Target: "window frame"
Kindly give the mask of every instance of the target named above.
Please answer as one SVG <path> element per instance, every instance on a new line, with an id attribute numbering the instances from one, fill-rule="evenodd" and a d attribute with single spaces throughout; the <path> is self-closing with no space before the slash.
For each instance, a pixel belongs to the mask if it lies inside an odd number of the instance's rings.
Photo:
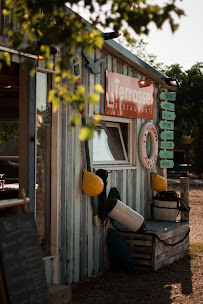
<path id="1" fill-rule="evenodd" d="M 132 158 L 133 152 L 133 141 L 132 137 L 133 131 L 132 133 L 133 127 L 133 119 L 120 117 L 106 116 L 102 115 L 101 119 L 105 122 L 107 126 L 113 127 L 117 127 L 119 131 L 122 147 L 125 147 L 123 150 L 125 157 L 127 156 L 127 160 L 120 161 L 94 161 L 93 159 L 93 168 L 97 169 L 103 167 L 101 168 L 112 169 L 117 169 L 115 170 L 123 169 L 132 168 L 133 164 L 133 156 Z M 120 125 L 122 123 L 127 123 L 128 125 L 128 145 L 127 149 L 126 149 Z"/>

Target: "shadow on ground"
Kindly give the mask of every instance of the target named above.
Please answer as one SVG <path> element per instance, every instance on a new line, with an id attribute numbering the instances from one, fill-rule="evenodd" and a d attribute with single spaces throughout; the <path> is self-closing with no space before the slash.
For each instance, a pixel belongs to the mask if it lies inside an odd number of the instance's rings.
<path id="1" fill-rule="evenodd" d="M 156 272 L 151 272 L 147 273 L 136 271 L 129 275 L 125 273 L 117 271 L 118 272 L 109 271 L 98 277 L 73 285 L 73 295 L 71 304 L 76 304 L 80 303 L 87 304 L 113 304 L 117 303 L 121 304 L 128 303 L 139 303 L 150 304 L 154 303 L 159 304 L 165 304 L 174 303 L 174 298 L 181 296 L 180 302 L 175 302 L 178 303 L 186 303 L 185 300 L 182 302 L 183 298 L 187 297 L 193 293 L 192 284 L 192 274 L 190 266 L 190 257 L 188 256 L 172 264 L 163 268 Z"/>

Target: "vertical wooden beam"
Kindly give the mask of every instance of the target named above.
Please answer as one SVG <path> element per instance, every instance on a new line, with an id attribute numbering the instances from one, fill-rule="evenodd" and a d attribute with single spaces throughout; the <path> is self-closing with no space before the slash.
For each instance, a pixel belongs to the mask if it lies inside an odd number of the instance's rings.
<path id="1" fill-rule="evenodd" d="M 180 189 L 181 203 L 181 207 L 185 209 L 187 209 L 182 211 L 181 212 L 181 221 L 187 221 L 189 222 L 189 189 L 189 177 L 180 177 Z"/>
<path id="2" fill-rule="evenodd" d="M 36 168 L 35 163 L 36 165 L 36 77 L 34 76 L 29 75 L 28 78 L 29 87 L 28 102 L 29 105 L 28 116 L 29 129 L 28 134 L 28 195 L 30 199 L 29 210 L 30 211 L 35 213 L 36 205 L 36 201 L 35 203 L 36 197 L 35 185 L 36 183 L 36 174 L 35 172 Z"/>
<path id="3" fill-rule="evenodd" d="M 29 128 L 28 127 L 29 121 L 28 114 L 29 110 L 28 97 L 28 74 L 23 67 L 21 63 L 20 65 L 19 70 L 19 85 L 20 83 L 19 90 L 19 182 L 19 186 L 25 190 L 26 195 L 28 195 L 28 132 Z"/>

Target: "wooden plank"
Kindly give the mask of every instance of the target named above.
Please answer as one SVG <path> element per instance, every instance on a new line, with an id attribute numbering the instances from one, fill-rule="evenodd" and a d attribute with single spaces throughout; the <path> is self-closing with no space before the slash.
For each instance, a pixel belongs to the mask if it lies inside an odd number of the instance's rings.
<path id="1" fill-rule="evenodd" d="M 127 170 L 127 196 L 128 206 L 132 208 L 132 202 L 133 204 L 132 199 L 132 172 L 131 170 Z"/>
<path id="2" fill-rule="evenodd" d="M 96 74 L 95 75 L 95 85 L 97 84 L 101 84 L 102 67 L 102 66 L 101 64 L 100 67 L 100 73 Z M 95 56 L 94 60 L 96 61 L 99 58 L 101 58 L 101 54 L 102 56 L 100 49 L 96 48 L 95 52 Z M 101 103 L 101 97 L 100 95 L 100 99 L 98 103 L 94 108 L 94 113 L 99 113 L 99 111 Z M 105 94 L 100 94 L 103 95 Z"/>
<path id="3" fill-rule="evenodd" d="M 105 62 L 101 64 L 101 70 L 102 68 L 101 77 L 101 84 L 105 92 L 106 90 L 106 70 L 107 68 L 108 70 L 106 61 L 107 59 L 107 55 L 104 53 L 103 52 L 101 58 L 106 60 L 105 61 Z M 101 95 L 101 96 L 100 113 L 103 114 L 105 113 L 105 93 Z"/>
<path id="4" fill-rule="evenodd" d="M 150 254 L 152 256 L 153 251 L 153 247 L 141 246 L 136 246 L 132 245 L 134 246 L 129 246 L 129 248 L 132 254 L 133 252 L 137 253 L 141 253 Z"/>
<path id="5" fill-rule="evenodd" d="M 176 92 L 161 92 L 159 98 L 161 99 L 159 100 L 164 100 L 175 101 L 176 99 Z"/>
<path id="6" fill-rule="evenodd" d="M 119 234 L 125 239 L 140 240 L 151 240 L 153 239 L 153 235 L 149 234 L 141 234 L 130 232 L 121 232 L 120 230 Z"/>
<path id="7" fill-rule="evenodd" d="M 161 129 L 172 130 L 174 130 L 174 122 L 172 122 L 160 120 L 159 125 Z"/>
<path id="8" fill-rule="evenodd" d="M 51 227 L 52 225 L 51 234 L 51 254 L 57 256 L 54 262 L 55 266 L 58 271 L 53 272 L 52 283 L 58 284 L 60 280 L 59 277 L 59 250 L 60 246 L 59 242 L 59 238 L 60 232 L 59 234 L 60 220 L 59 214 L 60 206 L 60 190 L 61 186 L 60 179 L 60 142 L 61 138 L 59 130 L 60 130 L 60 110 L 52 114 L 52 118 L 51 139 L 52 137 L 51 144 L 51 166 L 52 170 L 51 171 Z"/>
<path id="9" fill-rule="evenodd" d="M 183 244 L 187 244 L 189 240 L 188 236 L 187 235 L 185 239 L 184 240 L 185 234 L 186 233 L 181 234 L 177 236 L 170 239 L 168 239 L 166 243 L 173 244 L 174 244 L 183 239 L 184 239 L 183 241 L 178 244 L 174 246 L 168 246 L 162 242 L 157 243 L 156 246 L 155 257 L 156 257 L 162 254 L 171 250 L 175 247 L 182 246 Z"/>
<path id="10" fill-rule="evenodd" d="M 181 233 L 177 232 L 177 234 L 164 240 L 163 241 L 163 242 L 158 239 L 157 238 L 155 242 L 156 244 L 156 248 L 157 250 L 161 249 L 159 250 L 164 250 L 165 247 L 174 247 L 172 246 L 168 246 L 165 244 L 174 244 L 179 242 L 180 241 L 184 241 L 184 238 L 188 236 L 189 231 L 188 230 L 186 231 L 182 231 Z M 161 238 L 160 238 L 161 240 L 163 239 Z"/>
<path id="11" fill-rule="evenodd" d="M 154 265 L 154 271 L 155 271 L 163 267 L 171 264 L 177 260 L 181 259 L 181 258 L 185 257 L 186 253 L 187 252 L 183 252 L 181 253 L 176 255 L 166 260 L 160 261 L 162 262 L 156 263 Z"/>
<path id="12" fill-rule="evenodd" d="M 160 160 L 160 168 L 173 168 L 174 166 L 174 161 L 172 160 Z"/>
<path id="13" fill-rule="evenodd" d="M 173 159 L 173 155 L 174 155 L 173 151 L 161 150 L 159 152 L 159 157 L 162 158 L 169 159 Z"/>
<path id="14" fill-rule="evenodd" d="M 70 125 L 68 125 L 68 140 L 67 144 L 68 150 L 68 192 L 67 199 L 68 207 L 67 205 L 68 210 L 67 227 L 67 252 L 68 266 L 67 275 L 68 279 L 68 283 L 71 284 L 73 280 L 73 245 L 72 247 L 73 241 L 73 193 L 72 189 L 73 179 L 73 133 Z M 72 113 L 72 111 L 69 107 L 69 121 Z"/>
<path id="15" fill-rule="evenodd" d="M 162 110 L 161 113 L 161 118 L 164 119 L 174 121 L 176 117 L 175 113 L 174 112 L 166 111 Z"/>
<path id="16" fill-rule="evenodd" d="M 27 113 L 28 113 L 29 108 L 28 97 L 28 74 L 26 70 L 20 65 L 19 72 L 20 83 L 19 92 L 19 146 L 19 182 L 22 188 L 24 188 L 26 195 L 28 192 L 28 176 L 29 178 L 28 171 L 28 139 L 28 126 L 28 122 L 29 118 Z"/>
<path id="17" fill-rule="evenodd" d="M 127 175 L 126 170 L 123 170 L 122 186 L 122 200 L 126 205 L 127 203 L 127 190 L 128 186 L 127 181 Z"/>
<path id="18" fill-rule="evenodd" d="M 61 126 L 62 128 L 62 132 L 61 137 L 62 135 L 61 148 L 61 283 L 65 285 L 66 267 L 66 203 L 66 153 L 66 118 L 65 105 L 63 105 L 62 108 L 62 122 Z"/>
<path id="19" fill-rule="evenodd" d="M 137 258 L 145 260 L 150 260 L 151 262 L 152 258 L 152 256 L 153 255 L 149 254 L 142 253 L 133 252 L 131 253 L 133 258 Z"/>
<path id="20" fill-rule="evenodd" d="M 174 149 L 175 145 L 173 141 L 161 141 L 160 144 L 160 148 L 163 149 L 172 149 L 170 150 Z"/>
<path id="21" fill-rule="evenodd" d="M 28 98 L 29 106 L 28 118 L 29 124 L 29 131 L 28 138 L 32 140 L 28 140 L 28 149 L 29 153 L 28 158 L 28 172 L 29 176 L 28 181 L 28 191 L 27 193 L 30 198 L 29 211 L 31 212 L 35 212 L 36 210 L 36 192 L 35 188 L 36 180 L 36 166 L 35 168 L 36 160 L 36 141 L 35 141 L 37 136 L 36 133 L 36 101 L 36 83 L 35 76 L 33 76 L 29 75 L 29 100 Z M 44 88 L 45 91 L 48 88 Z"/>
<path id="22" fill-rule="evenodd" d="M 178 227 L 168 231 L 164 231 L 157 233 L 156 233 L 159 238 L 163 240 L 166 240 L 177 235 L 188 231 L 189 227 L 189 225 L 187 224 L 179 226 Z"/>
<path id="23" fill-rule="evenodd" d="M 174 131 L 164 131 L 166 132 L 161 132 L 160 137 L 162 138 L 160 139 L 167 140 L 173 140 L 174 138 Z"/>
<path id="24" fill-rule="evenodd" d="M 139 153 L 137 153 L 137 158 L 136 162 L 137 166 L 136 177 L 136 209 L 135 209 L 139 214 L 141 210 L 140 206 L 141 200 L 141 169 L 142 167 L 139 156 Z M 137 139 L 139 138 L 139 134 L 142 126 L 142 122 L 141 119 L 137 119 L 137 135 L 136 133 Z"/>
<path id="25" fill-rule="evenodd" d="M 181 220 L 189 222 L 189 211 L 188 213 L 189 207 L 189 177 L 180 177 L 180 183 L 181 201 L 182 207 L 186 209 L 185 212 L 183 209 L 181 212 Z"/>
<path id="26" fill-rule="evenodd" d="M 150 260 L 145 260 L 134 258 L 133 260 L 135 265 L 150 265 L 151 266 L 152 265 L 152 261 Z"/>
<path id="27" fill-rule="evenodd" d="M 75 157 L 74 167 L 75 171 L 75 177 L 74 184 L 75 182 L 74 191 L 75 203 L 74 201 L 75 207 L 75 212 L 74 216 L 75 226 L 74 231 L 75 235 L 74 239 L 75 243 L 74 245 L 75 253 L 74 251 L 75 256 L 74 261 L 74 282 L 78 282 L 79 281 L 80 267 L 80 211 L 81 191 L 81 178 L 80 157 L 80 142 L 78 137 L 79 135 L 80 130 L 80 126 L 76 126 L 74 134 L 75 138 L 75 147 L 74 151 Z"/>
<path id="28" fill-rule="evenodd" d="M 86 276 L 86 250 L 87 246 L 86 241 L 86 237 L 87 229 L 86 225 L 87 209 L 87 196 L 83 191 L 82 193 L 82 200 L 81 205 L 82 203 L 81 210 L 81 250 L 81 279 L 84 279 Z M 82 146 L 82 168 L 86 168 L 86 160 L 85 145 L 83 141 Z"/>
<path id="29" fill-rule="evenodd" d="M 175 104 L 173 103 L 162 101 L 160 104 L 161 109 L 165 110 L 174 111 L 175 111 Z"/>
<path id="30" fill-rule="evenodd" d="M 126 243 L 130 246 L 139 246 L 137 245 L 142 246 L 152 246 L 152 241 L 138 240 L 133 240 L 125 239 Z"/>

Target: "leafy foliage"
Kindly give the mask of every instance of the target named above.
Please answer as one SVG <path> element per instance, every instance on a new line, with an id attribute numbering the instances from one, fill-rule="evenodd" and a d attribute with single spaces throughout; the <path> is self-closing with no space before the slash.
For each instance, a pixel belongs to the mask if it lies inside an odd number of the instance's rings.
<path id="1" fill-rule="evenodd" d="M 148 43 L 144 41 L 144 39 L 143 38 L 139 39 L 136 39 L 132 38 L 131 41 L 132 39 L 131 43 L 128 43 L 126 39 L 123 37 L 119 37 L 118 40 L 120 44 L 127 48 L 130 52 L 134 54 L 141 59 L 157 70 L 162 73 L 164 73 L 167 67 L 162 62 L 158 62 L 158 58 L 155 54 L 151 53 L 148 52 L 147 47 Z"/>
<path id="2" fill-rule="evenodd" d="M 82 5 L 89 10 L 89 18 L 91 23 L 91 29 L 87 30 L 88 26 L 87 22 L 65 6 L 68 1 L 60 0 L 5 0 L 5 7 L 3 11 L 4 15 L 11 17 L 13 22 L 5 30 L 9 36 L 10 46 L 25 52 L 25 42 L 30 51 L 37 42 L 41 42 L 34 48 L 36 55 L 42 55 L 46 61 L 46 66 L 51 69 L 54 63 L 50 61 L 51 50 L 53 46 L 60 46 L 60 56 L 57 61 L 54 89 L 49 93 L 49 101 L 53 103 L 54 110 L 58 109 L 59 103 L 68 103 L 73 107 L 75 116 L 73 126 L 80 122 L 78 118 L 79 113 L 84 107 L 86 100 L 86 96 L 85 91 L 81 92 L 81 88 L 77 89 L 75 93 L 71 89 L 76 79 L 72 74 L 72 68 L 71 64 L 76 52 L 80 48 L 85 49 L 89 55 L 95 47 L 102 48 L 104 39 L 97 28 L 98 23 L 105 28 L 111 26 L 112 30 L 117 34 L 121 31 L 126 39 L 130 42 L 130 30 L 134 30 L 138 34 L 148 34 L 150 22 L 154 22 L 159 29 L 165 21 L 169 22 L 172 31 L 176 30 L 178 26 L 175 21 L 174 16 L 181 16 L 185 13 L 175 5 L 175 0 L 168 0 L 161 6 L 154 4 L 149 0 L 124 0 L 117 0 L 113 1 L 103 0 L 84 0 L 83 2 L 76 0 L 68 2 L 69 6 L 76 5 Z M 89 102 L 96 104 L 99 99 L 97 95 L 101 92 L 97 92 L 89 97 Z M 34 73 L 34 67 L 29 60 L 27 65 L 32 73 Z M 66 86 L 63 85 L 66 78 Z M 67 85 L 71 88 L 67 90 Z"/>
<path id="3" fill-rule="evenodd" d="M 176 144 L 176 148 L 183 148 L 187 151 L 187 156 L 186 161 L 191 162 L 194 164 L 196 172 L 200 175 L 203 171 L 203 162 L 202 158 L 203 150 L 203 62 L 199 62 L 194 65 L 188 71 L 183 71 L 182 67 L 178 64 L 171 65 L 166 72 L 166 75 L 178 79 L 180 86 L 177 91 L 176 110 L 175 133 Z"/>

